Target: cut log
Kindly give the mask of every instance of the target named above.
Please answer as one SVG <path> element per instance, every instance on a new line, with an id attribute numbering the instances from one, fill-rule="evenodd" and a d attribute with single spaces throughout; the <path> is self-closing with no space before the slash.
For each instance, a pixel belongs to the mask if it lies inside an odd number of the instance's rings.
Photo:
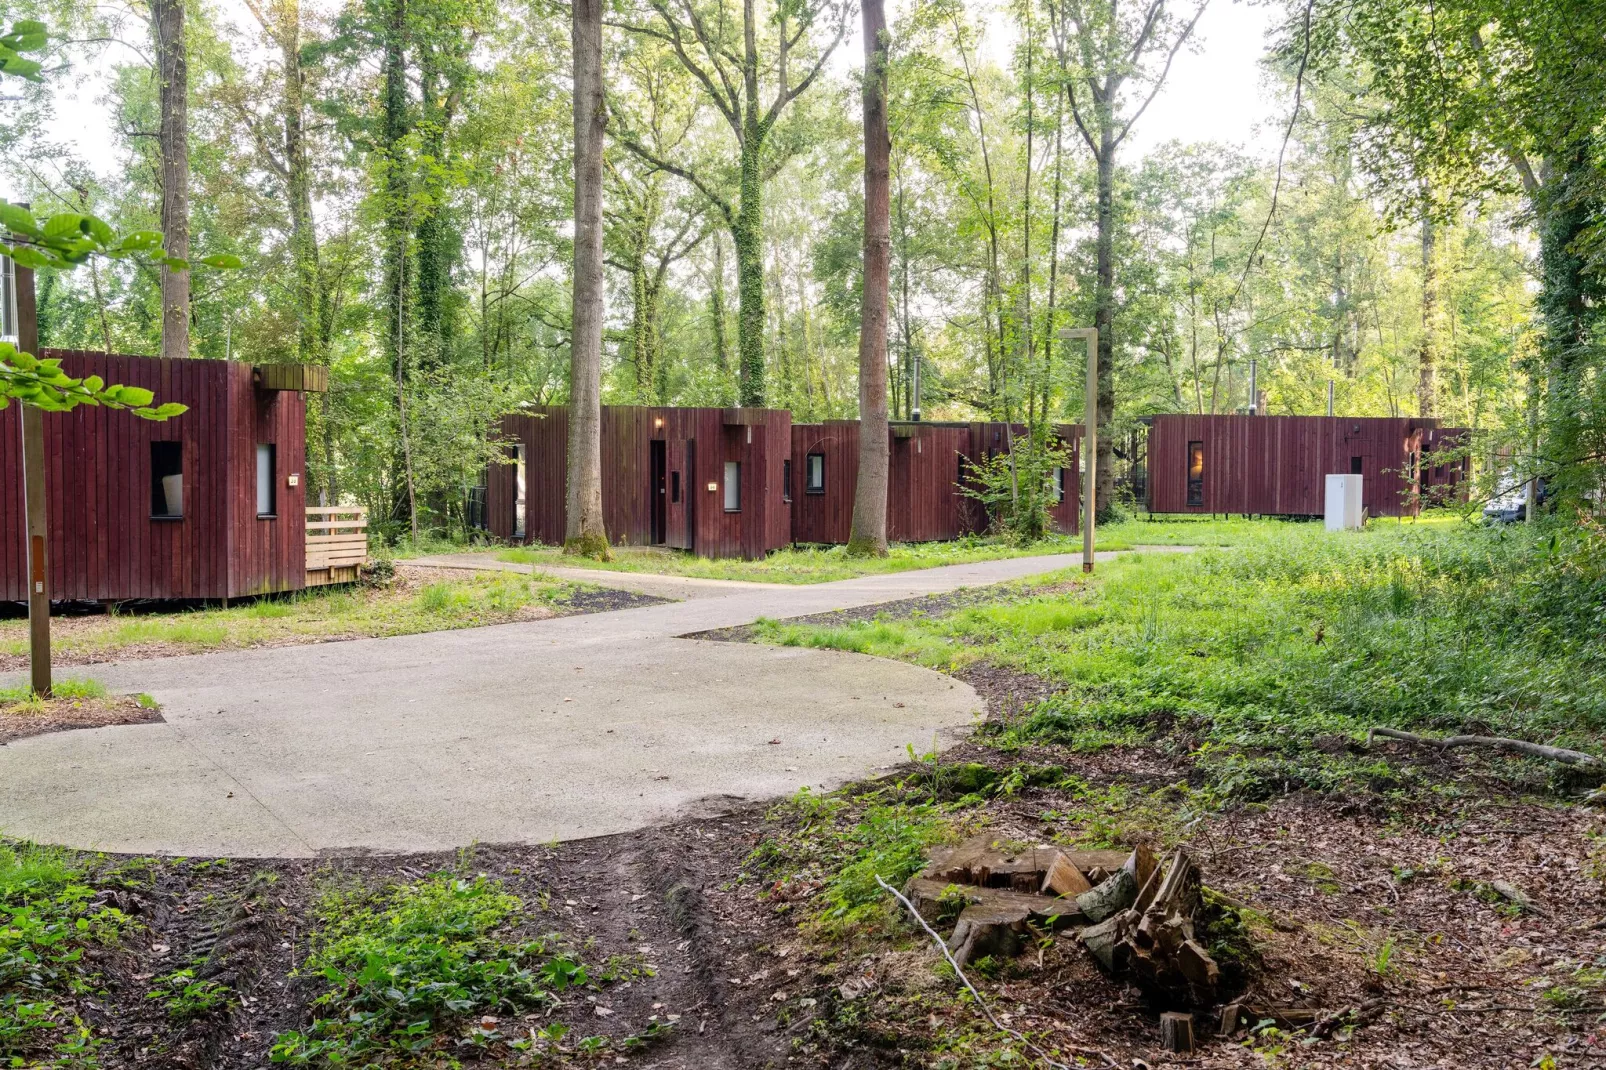
<path id="1" fill-rule="evenodd" d="M 1041 888 L 1042 893 L 1060 896 L 1074 897 L 1091 890 L 1092 885 L 1077 866 L 1063 854 L 1059 854 L 1045 874 Z"/>
<path id="2" fill-rule="evenodd" d="M 1130 913 L 1124 911 L 1082 930 L 1080 938 L 1089 951 L 1107 972 L 1117 976 L 1124 972 L 1130 948 L 1126 941 L 1130 920 Z"/>
<path id="3" fill-rule="evenodd" d="M 1028 930 L 1029 908 L 1023 904 L 994 901 L 969 905 L 961 914 L 949 942 L 949 948 L 956 962 L 962 967 L 974 959 L 986 956 L 1012 957 L 1022 949 Z"/>
<path id="4" fill-rule="evenodd" d="M 1237 1031 L 1242 1010 L 1241 1004 L 1235 1003 L 1230 1003 L 1221 1008 L 1218 1026 L 1218 1035 L 1225 1037 L 1231 1036 Z"/>
<path id="5" fill-rule="evenodd" d="M 1129 902 L 1143 904 L 1118 910 L 1082 932 L 1082 940 L 1101 965 L 1115 977 L 1130 981 L 1162 1004 L 1206 1006 L 1213 1002 L 1219 981 L 1219 967 L 1195 938 L 1193 918 L 1202 901 L 1198 870 L 1185 850 L 1178 848 L 1161 878 L 1160 871 L 1152 871 L 1140 897 L 1134 892 Z M 1130 889 L 1136 864 L 1130 869 L 1124 868 L 1103 884 L 1077 899 L 1084 913 L 1093 918 L 1122 887 Z"/>
<path id="6" fill-rule="evenodd" d="M 1135 886 L 1140 889 L 1146 884 L 1157 868 L 1157 860 L 1152 850 L 1145 844 L 1139 844 L 1123 862 L 1122 866 L 1130 872 L 1134 878 Z"/>
<path id="7" fill-rule="evenodd" d="M 1095 923 L 1100 922 L 1126 909 L 1135 901 L 1138 889 L 1133 873 L 1122 867 L 1100 884 L 1076 897 L 1076 903 L 1082 914 Z"/>
<path id="8" fill-rule="evenodd" d="M 1172 1012 L 1166 1012 L 1161 1014 L 1161 1045 L 1166 1051 L 1179 1054 L 1191 1054 L 1194 1050 L 1193 1018 L 1191 1014 Z"/>
<path id="9" fill-rule="evenodd" d="M 953 917 L 953 906 L 961 906 L 961 913 L 973 905 L 1023 910 L 1026 918 L 1039 927 L 1057 929 L 1085 923 L 1086 919 L 1079 911 L 1074 900 L 1061 899 L 997 888 L 982 888 L 916 876 L 906 884 L 903 893 L 923 919 L 935 923 L 945 915 Z"/>
<path id="10" fill-rule="evenodd" d="M 1036 892 L 1043 888 L 1045 876 L 1064 855 L 1059 849 L 1043 847 L 1014 851 L 1001 850 L 993 838 L 982 836 L 973 838 L 949 850 L 937 854 L 922 875 L 927 878 L 986 887 L 1010 888 L 1021 892 Z"/>

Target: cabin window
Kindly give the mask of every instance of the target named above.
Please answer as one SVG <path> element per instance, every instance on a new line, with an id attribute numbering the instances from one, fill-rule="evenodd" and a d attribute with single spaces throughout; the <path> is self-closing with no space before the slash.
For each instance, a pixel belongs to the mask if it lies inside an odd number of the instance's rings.
<path id="1" fill-rule="evenodd" d="M 824 457 L 823 453 L 811 453 L 806 456 L 805 490 L 807 494 L 817 495 L 825 493 L 825 484 Z"/>
<path id="2" fill-rule="evenodd" d="M 670 474 L 670 500 L 672 504 L 681 502 L 681 472 L 675 471 Z"/>
<path id="3" fill-rule="evenodd" d="M 13 261 L 8 257 L 0 257 L 0 337 L 15 343 L 18 339 L 18 331 L 15 301 L 15 282 Z"/>
<path id="4" fill-rule="evenodd" d="M 256 498 L 258 518 L 271 518 L 276 516 L 276 448 L 274 444 L 256 444 Z"/>
<path id="5" fill-rule="evenodd" d="M 1363 458 L 1359 456 L 1352 456 L 1350 460 L 1350 474 L 1359 475 L 1363 473 Z"/>
<path id="6" fill-rule="evenodd" d="M 1187 505 L 1192 506 L 1200 506 L 1204 505 L 1203 482 L 1204 454 L 1202 441 L 1189 441 L 1188 446 L 1187 479 Z"/>
<path id="7" fill-rule="evenodd" d="M 1052 502 L 1058 504 L 1064 500 L 1065 478 L 1065 468 L 1057 467 L 1052 470 L 1052 481 L 1051 486 Z"/>
<path id="8" fill-rule="evenodd" d="M 734 461 L 727 461 L 724 465 L 724 510 L 728 513 L 739 512 L 741 507 L 741 463 Z"/>
<path id="9" fill-rule="evenodd" d="M 790 459 L 783 459 L 782 486 L 782 497 L 784 502 L 792 502 L 792 463 Z"/>
<path id="10" fill-rule="evenodd" d="M 512 538 L 522 541 L 526 536 L 527 498 L 527 470 L 524 443 L 517 443 L 512 446 L 515 476 L 514 496 L 514 512 Z"/>
<path id="11" fill-rule="evenodd" d="M 182 443 L 177 441 L 152 441 L 150 445 L 151 469 L 151 514 L 153 518 L 175 519 L 183 517 L 183 486 Z"/>

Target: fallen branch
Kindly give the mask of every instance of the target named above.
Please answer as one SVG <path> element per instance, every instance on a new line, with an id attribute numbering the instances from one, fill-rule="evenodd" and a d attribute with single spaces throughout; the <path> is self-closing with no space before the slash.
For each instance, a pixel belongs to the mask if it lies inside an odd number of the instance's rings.
<path id="1" fill-rule="evenodd" d="M 1571 765 L 1579 765 L 1596 768 L 1606 765 L 1600 758 L 1583 752 L 1550 746 L 1504 737 L 1465 735 L 1436 738 L 1384 727 L 1375 727 L 1368 730 L 1367 747 L 1372 746 L 1375 737 L 1380 736 L 1444 750 L 1472 746 L 1481 746 L 1545 759 Z"/>
<path id="2" fill-rule="evenodd" d="M 876 879 L 878 885 L 894 896 L 935 943 L 952 969 L 972 996 L 980 1010 L 995 1029 L 1011 1036 L 1028 1048 L 1053 1070 L 1071 1070 L 1067 1065 L 1053 1060 L 1045 1050 L 1018 1031 L 1001 1023 L 993 1014 L 980 993 L 971 982 L 949 950 L 945 941 L 925 920 L 913 904 L 906 897 L 877 874 Z M 1108 1054 L 1094 1049 L 1074 1048 L 1078 1054 L 1096 1056 L 1104 1060 L 1106 1067 L 1119 1067 L 1118 1061 Z"/>

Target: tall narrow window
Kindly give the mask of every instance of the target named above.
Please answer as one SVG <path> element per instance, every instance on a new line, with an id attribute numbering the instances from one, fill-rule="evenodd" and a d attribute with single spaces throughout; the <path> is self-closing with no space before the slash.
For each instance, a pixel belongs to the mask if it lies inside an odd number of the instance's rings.
<path id="1" fill-rule="evenodd" d="M 276 448 L 274 444 L 257 444 L 256 449 L 256 489 L 257 517 L 262 518 L 271 518 L 276 516 Z"/>
<path id="2" fill-rule="evenodd" d="M 1200 506 L 1204 505 L 1203 482 L 1204 457 L 1202 441 L 1190 441 L 1188 445 L 1187 486 L 1187 505 L 1192 506 Z"/>
<path id="3" fill-rule="evenodd" d="M 1350 460 L 1350 474 L 1363 474 L 1363 458 L 1359 456 L 1352 456 Z"/>
<path id="4" fill-rule="evenodd" d="M 1065 475 L 1065 468 L 1057 467 L 1052 470 L 1052 500 L 1056 505 L 1064 500 Z"/>
<path id="5" fill-rule="evenodd" d="M 726 461 L 724 465 L 724 511 L 729 512 L 739 512 L 741 507 L 741 462 Z"/>
<path id="6" fill-rule="evenodd" d="M 523 540 L 526 536 L 527 499 L 526 495 L 527 479 L 525 448 L 521 442 L 513 445 L 513 455 L 515 472 L 514 503 L 514 520 L 512 537 L 517 540 Z"/>
<path id="7" fill-rule="evenodd" d="M 805 489 L 807 494 L 819 495 L 825 492 L 824 454 L 820 453 L 811 453 L 806 456 Z"/>
<path id="8" fill-rule="evenodd" d="M 670 473 L 670 500 L 671 504 L 678 504 L 681 500 L 681 474 L 678 470 Z"/>
<path id="9" fill-rule="evenodd" d="M 791 502 L 792 498 L 792 463 L 790 459 L 783 459 L 782 486 L 782 497 L 784 502 Z"/>
<path id="10" fill-rule="evenodd" d="M 18 331 L 15 301 L 15 287 L 14 266 L 10 257 L 0 257 L 0 339 L 16 342 L 18 338 Z"/>
<path id="11" fill-rule="evenodd" d="M 175 519 L 183 516 L 183 488 L 182 443 L 175 441 L 152 441 L 150 445 L 151 467 L 151 514 L 153 518 Z"/>

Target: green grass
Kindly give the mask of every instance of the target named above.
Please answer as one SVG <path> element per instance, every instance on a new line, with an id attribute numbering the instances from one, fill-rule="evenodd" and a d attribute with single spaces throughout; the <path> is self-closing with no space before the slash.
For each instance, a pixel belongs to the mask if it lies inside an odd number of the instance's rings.
<path id="1" fill-rule="evenodd" d="M 71 1008 L 76 999 L 95 994 L 100 979 L 84 953 L 92 947 L 114 947 L 134 923 L 115 908 L 94 903 L 94 890 L 88 885 L 86 859 L 61 850 L 27 844 L 0 844 L 0 1066 L 91 1067 L 100 1042 Z"/>
<path id="2" fill-rule="evenodd" d="M 321 1066 L 387 1066 L 448 1065 L 455 1043 L 486 1051 L 530 1048 L 529 1033 L 514 1025 L 507 1036 L 480 1021 L 544 1010 L 568 998 L 566 990 L 591 985 L 588 968 L 566 951 L 557 936 L 526 936 L 526 904 L 493 879 L 438 873 L 414 883 L 384 887 L 327 887 L 316 905 L 310 951 L 299 972 L 317 984 L 312 1026 L 278 1035 L 270 1054 L 274 1063 Z"/>
<path id="3" fill-rule="evenodd" d="M 1313 523 L 1239 527 L 1230 548 L 1183 555 L 1135 555 L 1101 567 L 1091 588 L 1021 598 L 1008 596 L 943 617 L 862 622 L 836 628 L 763 622 L 759 634 L 771 642 L 859 651 L 947 669 L 983 660 L 1047 677 L 1062 689 L 996 740 L 1000 745 L 1051 743 L 1084 750 L 1144 743 L 1192 754 L 1218 793 L 1252 799 L 1302 785 L 1335 790 L 1360 782 L 1390 786 L 1400 777 L 1399 763 L 1362 753 L 1357 745 L 1370 725 L 1387 725 L 1438 734 L 1473 730 L 1600 751 L 1606 708 L 1606 538 L 1590 529 L 1484 529 L 1456 522 L 1401 525 L 1385 522 L 1364 533 L 1330 535 Z"/>
<path id="4" fill-rule="evenodd" d="M 534 575 L 462 573 L 415 589 L 402 583 L 393 587 L 309 590 L 286 596 L 265 597 L 243 605 L 135 615 L 113 613 L 97 617 L 59 618 L 54 626 L 53 647 L 58 658 L 105 656 L 136 647 L 170 647 L 181 653 L 313 641 L 335 637 L 375 637 L 503 623 L 530 606 L 561 607 L 579 588 Z M 28 652 L 27 621 L 0 620 L 0 653 L 21 656 Z M 104 692 L 79 696 L 66 692 L 70 682 L 56 685 L 58 697 L 102 697 Z"/>
<path id="5" fill-rule="evenodd" d="M 564 555 L 560 548 L 541 546 L 506 548 L 494 552 L 499 561 L 540 566 L 563 566 L 713 579 L 790 584 L 807 584 L 1005 558 L 1081 552 L 1080 536 L 1057 536 L 1037 543 L 1018 545 L 999 538 L 969 537 L 948 542 L 894 544 L 886 558 L 849 558 L 844 547 L 792 547 L 774 551 L 761 561 L 703 558 L 684 552 L 644 547 L 615 547 L 610 561 Z M 1097 530 L 1098 550 L 1128 550 L 1141 545 L 1227 545 L 1253 536 L 1278 522 L 1184 518 L 1153 521 L 1129 520 Z"/>

